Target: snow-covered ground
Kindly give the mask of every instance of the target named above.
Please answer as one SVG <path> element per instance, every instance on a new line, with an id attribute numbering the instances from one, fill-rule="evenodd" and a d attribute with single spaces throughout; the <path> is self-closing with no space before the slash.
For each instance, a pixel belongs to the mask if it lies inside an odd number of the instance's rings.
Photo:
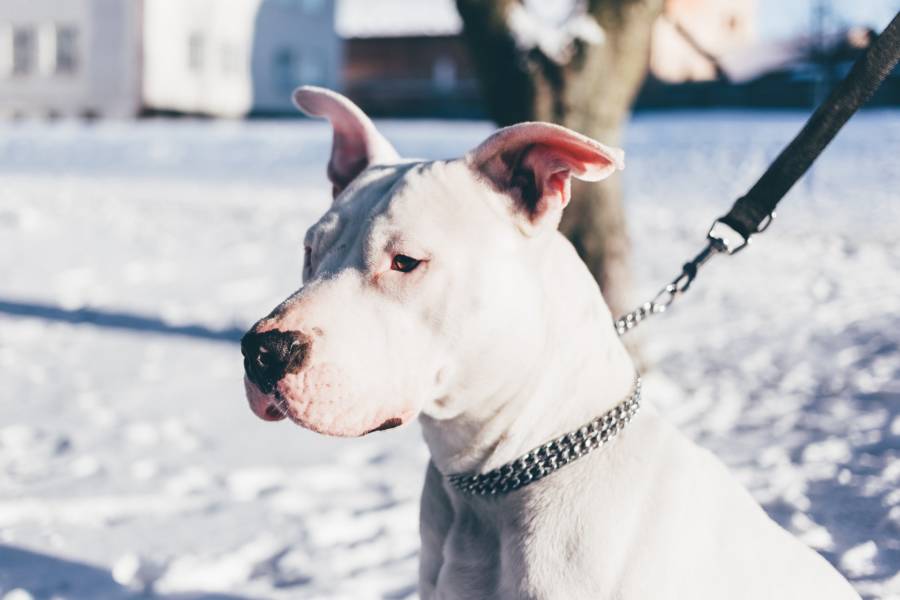
<path id="1" fill-rule="evenodd" d="M 415 425 L 350 441 L 323 438 L 284 423 L 265 424 L 252 416 L 243 397 L 238 337 L 244 328 L 299 286 L 302 233 L 329 201 L 323 169 L 331 134 L 322 123 L 299 122 L 150 122 L 0 126 L 0 598 L 407 598 L 415 596 L 417 501 L 426 453 Z M 868 598 L 900 598 L 900 144 L 900 112 L 868 112 L 855 117 L 804 182 L 790 194 L 776 224 L 741 255 L 714 260 L 675 309 L 643 326 L 647 396 L 696 440 L 724 459 L 775 519 L 833 561 Z M 626 182 L 639 299 L 652 296 L 701 245 L 706 227 L 749 185 L 803 122 L 800 113 L 674 113 L 637 116 L 628 132 Z M 459 154 L 491 131 L 484 123 L 386 122 L 382 130 L 408 155 L 445 157 Z"/>

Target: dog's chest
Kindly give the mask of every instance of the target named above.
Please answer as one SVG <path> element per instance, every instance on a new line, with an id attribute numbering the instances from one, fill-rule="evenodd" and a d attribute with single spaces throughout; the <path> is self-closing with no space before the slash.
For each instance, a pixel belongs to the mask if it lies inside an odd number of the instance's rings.
<path id="1" fill-rule="evenodd" d="M 599 589 L 598 550 L 594 537 L 586 532 L 570 510 L 552 509 L 534 510 L 533 501 L 549 501 L 532 495 L 524 495 L 520 498 L 492 504 L 486 502 L 473 508 L 457 506 L 443 548 L 443 562 L 438 580 L 436 598 L 547 598 L 566 589 L 566 597 L 575 599 L 597 597 L 590 592 Z"/>

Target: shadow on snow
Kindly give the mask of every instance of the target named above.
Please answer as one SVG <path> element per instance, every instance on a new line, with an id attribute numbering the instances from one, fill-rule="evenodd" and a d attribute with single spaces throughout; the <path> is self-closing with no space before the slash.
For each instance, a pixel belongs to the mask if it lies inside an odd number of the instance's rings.
<path id="1" fill-rule="evenodd" d="M 80 325 L 90 325 L 103 328 L 146 332 L 174 336 L 179 336 L 212 341 L 236 343 L 241 339 L 244 331 L 236 327 L 224 329 L 212 329 L 205 326 L 193 324 L 185 325 L 175 325 L 167 323 L 159 318 L 123 312 L 86 308 L 68 309 L 57 306 L 35 302 L 25 302 L 0 299 L 0 313 L 20 317 L 34 318 Z"/>
<path id="2" fill-rule="evenodd" d="M 109 571 L 98 567 L 0 544 L 0 593 L 21 587 L 38 599 L 62 596 L 67 598 L 121 600 L 140 598 L 166 600 L 250 600 L 246 597 L 219 593 L 186 593 L 159 595 L 129 589 L 114 581 Z"/>

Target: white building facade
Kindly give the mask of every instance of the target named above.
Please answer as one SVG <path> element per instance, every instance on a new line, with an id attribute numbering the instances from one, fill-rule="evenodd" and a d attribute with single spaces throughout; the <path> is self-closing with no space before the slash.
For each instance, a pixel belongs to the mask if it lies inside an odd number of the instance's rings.
<path id="1" fill-rule="evenodd" d="M 145 110 L 234 117 L 256 114 L 294 113 L 289 94 L 297 85 L 312 84 L 340 88 L 342 42 L 334 28 L 335 0 L 1 0 L 0 5 L 0 116 L 134 116 Z"/>
<path id="2" fill-rule="evenodd" d="M 137 114 L 141 105 L 141 5 L 139 1 L 103 0 L 3 0 L 0 4 L 0 115 L 9 117 L 98 116 L 126 117 Z"/>
<path id="3" fill-rule="evenodd" d="M 144 31 L 144 104 L 147 109 L 237 117 L 249 114 L 275 114 L 293 112 L 289 93 L 298 85 L 310 84 L 339 87 L 341 41 L 334 29 L 334 0 L 145 0 Z"/>

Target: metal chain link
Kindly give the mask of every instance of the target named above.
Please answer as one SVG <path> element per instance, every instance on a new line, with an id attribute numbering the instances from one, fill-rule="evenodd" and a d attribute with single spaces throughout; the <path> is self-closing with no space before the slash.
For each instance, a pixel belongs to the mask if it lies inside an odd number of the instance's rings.
<path id="1" fill-rule="evenodd" d="M 687 291 L 694 280 L 700 268 L 713 257 L 721 253 L 733 255 L 747 246 L 751 241 L 751 237 L 744 237 L 732 227 L 718 218 L 708 230 L 706 247 L 690 261 L 684 264 L 681 273 L 667 285 L 650 301 L 645 303 L 614 321 L 616 332 L 620 337 L 652 315 L 664 312 L 674 301 L 677 297 Z M 777 215 L 773 212 L 758 226 L 757 233 L 765 231 Z M 723 228 L 731 230 L 731 236 Z M 738 238 L 738 242 L 732 242 Z"/>
<path id="2" fill-rule="evenodd" d="M 677 296 L 687 290 L 694 276 L 689 276 L 685 271 L 688 267 L 687 263 L 682 273 L 677 278 L 667 285 L 650 301 L 643 304 L 615 321 L 615 327 L 618 335 L 622 336 L 650 316 L 664 312 L 670 306 Z"/>
<path id="3" fill-rule="evenodd" d="M 494 496 L 509 493 L 545 477 L 551 473 L 598 448 L 614 438 L 637 413 L 640 407 L 641 379 L 637 374 L 632 393 L 614 408 L 579 428 L 533 449 L 523 456 L 496 469 L 480 474 L 459 474 L 447 476 L 449 483 L 462 493 L 483 496 Z"/>

